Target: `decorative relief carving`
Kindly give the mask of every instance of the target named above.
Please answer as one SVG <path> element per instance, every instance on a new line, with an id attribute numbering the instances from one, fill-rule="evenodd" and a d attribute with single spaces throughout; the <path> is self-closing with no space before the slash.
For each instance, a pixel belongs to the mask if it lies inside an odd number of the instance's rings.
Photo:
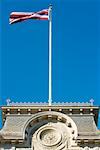
<path id="1" fill-rule="evenodd" d="M 33 136 L 32 143 L 33 143 L 32 145 L 34 148 L 34 150 L 38 150 L 36 149 L 41 150 L 65 150 L 69 147 L 70 149 L 71 145 L 71 142 L 72 138 L 70 133 L 73 133 L 68 131 L 68 127 L 64 124 L 60 122 L 58 123 L 49 123 L 41 127 L 37 130 Z"/>
<path id="2" fill-rule="evenodd" d="M 56 145 L 61 139 L 61 136 L 55 129 L 51 128 L 52 129 L 47 129 L 41 132 L 40 135 L 40 140 L 42 141 L 43 145 L 50 146 Z"/>
<path id="3" fill-rule="evenodd" d="M 27 130 L 29 130 L 31 135 L 32 135 L 32 139 L 31 146 L 34 150 L 63 150 L 70 149 L 72 147 L 77 147 L 77 144 L 75 140 L 77 136 L 77 127 L 73 120 L 68 116 L 64 114 L 52 111 L 46 111 L 48 112 L 43 112 L 37 113 L 37 115 L 31 117 L 28 121 L 26 125 L 25 125 Z M 35 122 L 35 124 L 36 128 L 34 130 L 34 120 L 38 120 L 38 122 Z M 29 124 L 33 124 L 30 128 Z M 49 115 L 51 119 L 48 119 L 48 117 Z M 46 124 L 42 124 L 43 121 Z M 41 120 L 39 119 L 41 116 Z M 59 117 L 60 119 L 60 120 L 58 119 Z"/>

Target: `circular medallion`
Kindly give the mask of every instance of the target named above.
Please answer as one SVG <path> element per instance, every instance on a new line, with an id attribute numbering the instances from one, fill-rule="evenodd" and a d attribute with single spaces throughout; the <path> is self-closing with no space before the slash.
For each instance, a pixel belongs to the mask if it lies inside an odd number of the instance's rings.
<path id="1" fill-rule="evenodd" d="M 55 128 L 50 126 L 45 126 L 47 127 L 40 128 L 40 129 L 37 135 L 38 135 L 38 139 L 42 144 L 42 145 L 47 146 L 50 147 L 48 146 L 52 146 L 56 145 L 61 141 L 61 137 L 62 137 L 60 132 Z"/>

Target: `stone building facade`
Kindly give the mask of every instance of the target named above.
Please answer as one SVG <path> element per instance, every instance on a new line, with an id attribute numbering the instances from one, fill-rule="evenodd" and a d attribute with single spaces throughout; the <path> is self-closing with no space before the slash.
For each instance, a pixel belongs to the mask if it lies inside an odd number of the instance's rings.
<path id="1" fill-rule="evenodd" d="M 99 112 L 99 107 L 91 105 L 91 103 L 53 103 L 52 106 L 48 106 L 48 104 L 44 103 L 9 103 L 9 105 L 2 107 L 3 128 L 0 131 L 0 150 L 100 150 L 100 130 L 97 129 L 97 125 Z"/>

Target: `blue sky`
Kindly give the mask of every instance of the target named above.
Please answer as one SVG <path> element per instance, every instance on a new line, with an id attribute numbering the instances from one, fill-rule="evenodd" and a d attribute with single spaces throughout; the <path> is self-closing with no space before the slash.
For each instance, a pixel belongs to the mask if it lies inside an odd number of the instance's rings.
<path id="1" fill-rule="evenodd" d="M 100 1 L 98 0 L 27 0 L 4 0 L 0 2 L 0 11 L 1 9 L 0 17 L 2 21 L 0 23 L 0 42 L 1 64 L 0 83 L 0 104 L 2 105 L 6 104 L 6 99 L 9 98 L 13 101 L 17 102 L 22 101 L 48 101 L 48 21 L 29 20 L 21 23 L 17 23 L 9 26 L 9 16 L 12 11 L 22 11 L 31 12 L 38 11 L 45 8 L 48 8 L 49 4 L 53 4 L 53 10 L 52 15 L 53 21 L 53 101 L 83 102 L 87 102 L 92 98 L 95 100 L 94 105 L 100 105 Z"/>

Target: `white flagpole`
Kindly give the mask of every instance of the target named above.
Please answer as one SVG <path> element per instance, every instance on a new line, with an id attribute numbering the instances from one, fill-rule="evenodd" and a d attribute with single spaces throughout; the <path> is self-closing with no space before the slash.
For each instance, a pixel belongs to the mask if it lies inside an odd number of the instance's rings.
<path id="1" fill-rule="evenodd" d="M 49 8 L 49 98 L 48 103 L 49 101 L 49 106 L 51 106 L 52 102 L 52 5 L 50 5 Z"/>

